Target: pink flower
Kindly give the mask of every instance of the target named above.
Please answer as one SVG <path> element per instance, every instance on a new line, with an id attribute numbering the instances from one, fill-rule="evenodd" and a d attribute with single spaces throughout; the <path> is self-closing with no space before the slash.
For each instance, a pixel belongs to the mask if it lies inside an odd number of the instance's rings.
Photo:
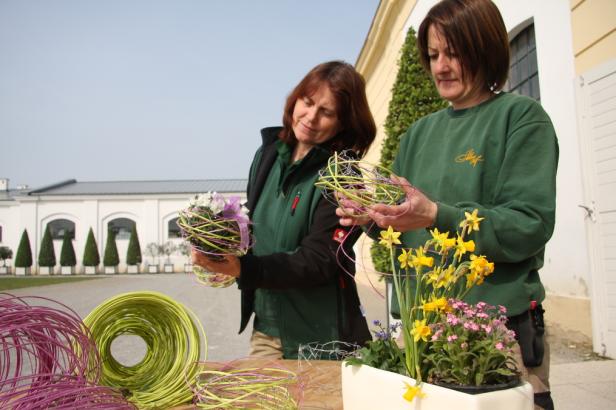
<path id="1" fill-rule="evenodd" d="M 450 343 L 458 339 L 458 336 L 454 334 L 455 335 L 451 335 L 447 337 L 448 342 L 450 342 Z"/>
<path id="2" fill-rule="evenodd" d="M 497 342 L 495 346 L 497 350 L 501 350 L 500 351 L 504 350 L 505 347 L 502 342 Z"/>

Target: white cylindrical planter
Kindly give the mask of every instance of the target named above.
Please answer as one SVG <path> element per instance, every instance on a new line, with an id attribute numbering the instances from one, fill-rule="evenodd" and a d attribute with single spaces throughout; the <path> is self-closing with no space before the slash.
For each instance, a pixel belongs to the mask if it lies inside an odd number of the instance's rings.
<path id="1" fill-rule="evenodd" d="M 158 273 L 158 265 L 150 265 L 152 264 L 148 265 L 148 273 Z"/>
<path id="2" fill-rule="evenodd" d="M 84 266 L 84 273 L 87 275 L 93 275 L 97 273 L 97 267 L 95 266 Z"/>
<path id="3" fill-rule="evenodd" d="M 474 410 L 506 409 L 511 410 L 533 410 L 534 393 L 530 384 L 526 382 L 516 387 L 507 389 L 478 394 L 470 394 L 427 383 L 420 384 L 423 397 L 416 396 L 411 403 L 402 397 L 408 386 L 414 386 L 416 382 L 410 377 L 364 365 L 358 366 L 347 366 L 343 361 L 341 365 L 343 405 L 344 409 L 365 410 L 379 409 L 398 410 L 439 410 L 443 409 Z"/>
<path id="4" fill-rule="evenodd" d="M 31 268 L 29 267 L 17 267 L 16 266 L 15 271 L 16 276 L 24 276 L 31 275 Z"/>
<path id="5" fill-rule="evenodd" d="M 117 267 L 115 266 L 105 266 L 104 269 L 104 273 L 107 274 L 116 274 L 117 271 Z"/>
<path id="6" fill-rule="evenodd" d="M 174 265 L 172 264 L 165 264 L 164 267 L 164 272 L 167 273 L 173 273 L 174 271 Z"/>
<path id="7" fill-rule="evenodd" d="M 74 272 L 74 267 L 72 266 L 61 266 L 61 274 L 64 275 L 72 275 Z"/>
<path id="8" fill-rule="evenodd" d="M 47 276 L 53 274 L 53 267 L 41 266 L 39 266 L 38 271 L 39 275 L 45 275 Z"/>
<path id="9" fill-rule="evenodd" d="M 127 273 L 134 274 L 140 273 L 139 272 L 139 265 L 127 265 Z"/>

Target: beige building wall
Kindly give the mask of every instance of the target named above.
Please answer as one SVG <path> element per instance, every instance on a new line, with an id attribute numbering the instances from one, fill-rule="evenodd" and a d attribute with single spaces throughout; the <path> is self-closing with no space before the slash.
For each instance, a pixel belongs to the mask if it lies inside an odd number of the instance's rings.
<path id="1" fill-rule="evenodd" d="M 575 59 L 575 66 L 576 74 L 579 75 L 616 57 L 616 0 L 571 0 L 571 19 L 573 39 L 573 48 Z"/>
<path id="2" fill-rule="evenodd" d="M 380 156 L 382 142 L 385 136 L 384 123 L 388 113 L 388 105 L 391 98 L 391 91 L 397 75 L 399 55 L 406 33 L 405 25 L 409 15 L 416 2 L 415 0 L 381 0 L 376 12 L 366 40 L 356 63 L 356 68 L 364 77 L 367 83 L 367 94 L 369 105 L 377 126 L 377 135 L 376 140 L 367 154 L 366 161 L 373 163 L 378 163 Z"/>

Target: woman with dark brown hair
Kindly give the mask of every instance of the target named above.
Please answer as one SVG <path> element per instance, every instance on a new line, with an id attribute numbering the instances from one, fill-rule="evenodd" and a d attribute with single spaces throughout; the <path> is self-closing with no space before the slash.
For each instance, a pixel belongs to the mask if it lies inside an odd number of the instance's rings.
<path id="1" fill-rule="evenodd" d="M 334 151 L 351 150 L 361 157 L 375 138 L 376 128 L 368 106 L 363 78 L 351 65 L 337 60 L 315 66 L 288 96 L 283 113 L 283 126 L 261 129 L 263 144 L 257 151 L 250 170 L 247 199 L 255 242 L 250 253 L 242 257 L 228 257 L 222 262 L 215 262 L 193 251 L 193 261 L 209 270 L 236 277 L 242 295 L 242 315 L 240 333 L 245 329 L 251 316 L 255 313 L 250 355 L 271 358 L 297 358 L 299 346 L 311 343 L 346 342 L 360 345 L 371 339 L 365 319 L 362 313 L 355 283 L 353 279 L 354 264 L 349 258 L 337 258 L 336 254 L 341 243 L 347 255 L 353 255 L 353 245 L 361 232 L 350 233 L 339 225 L 334 206 L 324 198 L 320 190 L 314 186 L 320 170 Z"/>
<path id="2" fill-rule="evenodd" d="M 474 233 L 475 252 L 494 262 L 495 270 L 482 285 L 473 288 L 465 299 L 472 304 L 481 301 L 506 307 L 510 325 L 516 332 L 521 354 L 518 358 L 520 368 L 535 390 L 535 404 L 547 409 L 553 408 L 549 390 L 549 355 L 544 338 L 543 310 L 541 304 L 546 294 L 539 275 L 544 259 L 545 247 L 554 229 L 558 143 L 550 118 L 535 100 L 501 91 L 507 79 L 509 64 L 509 46 L 507 32 L 498 8 L 489 0 L 442 0 L 430 10 L 418 29 L 418 45 L 422 63 L 431 76 L 441 97 L 449 101 L 450 107 L 420 119 L 403 134 L 393 168 L 407 194 L 406 201 L 396 206 L 374 205 L 366 217 L 353 217 L 353 203 L 345 203 L 337 211 L 343 225 L 374 223 L 383 228 L 390 226 L 401 233 L 404 248 L 420 246 L 431 236 L 427 228 L 454 234 L 464 216 L 476 209 L 483 220 L 480 231 Z M 391 314 L 399 313 L 395 297 Z"/>

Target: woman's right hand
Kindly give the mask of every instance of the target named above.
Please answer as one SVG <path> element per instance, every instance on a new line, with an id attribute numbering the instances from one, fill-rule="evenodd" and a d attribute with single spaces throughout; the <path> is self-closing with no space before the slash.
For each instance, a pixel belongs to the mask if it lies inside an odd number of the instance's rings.
<path id="1" fill-rule="evenodd" d="M 372 219 L 364 213 L 359 213 L 358 210 L 360 208 L 358 204 L 350 199 L 340 198 L 338 202 L 339 206 L 336 210 L 336 215 L 340 218 L 339 221 L 340 225 L 345 226 L 364 225 L 372 221 Z"/>

